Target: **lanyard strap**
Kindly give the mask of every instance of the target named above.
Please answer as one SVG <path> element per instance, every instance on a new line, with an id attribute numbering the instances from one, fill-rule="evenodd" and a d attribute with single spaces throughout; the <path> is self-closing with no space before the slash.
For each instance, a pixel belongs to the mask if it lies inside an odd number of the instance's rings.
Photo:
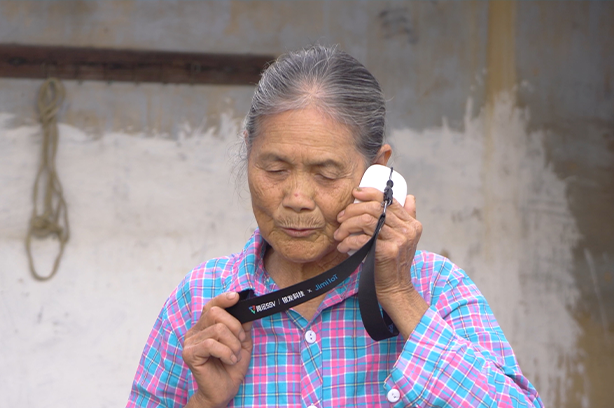
<path id="1" fill-rule="evenodd" d="M 371 338 L 377 341 L 397 336 L 399 332 L 390 318 L 378 303 L 374 280 L 376 240 L 385 221 L 387 203 L 385 203 L 383 212 L 379 219 L 374 233 L 370 240 L 354 254 L 338 265 L 312 278 L 286 288 L 257 297 L 253 296 L 253 291 L 249 289 L 241 292 L 239 302 L 226 310 L 242 323 L 253 321 L 281 312 L 328 292 L 346 279 L 357 269 L 361 262 L 365 260 L 359 281 L 358 302 L 364 326 Z"/>

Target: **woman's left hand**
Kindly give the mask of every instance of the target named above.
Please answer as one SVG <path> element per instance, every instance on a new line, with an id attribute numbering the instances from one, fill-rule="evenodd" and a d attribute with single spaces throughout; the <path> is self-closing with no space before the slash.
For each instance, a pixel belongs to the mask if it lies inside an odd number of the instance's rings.
<path id="1" fill-rule="evenodd" d="M 414 196 L 408 195 L 403 207 L 395 200 L 387 209 L 385 222 L 378 237 L 375 255 L 375 285 L 379 302 L 403 334 L 407 338 L 426 310 L 428 306 L 416 291 L 411 281 L 410 269 L 422 231 L 422 225 L 416 218 L 416 202 Z M 338 250 L 343 253 L 361 248 L 372 236 L 382 211 L 383 193 L 374 188 L 355 188 L 353 192 L 354 197 L 362 202 L 351 204 L 339 214 L 337 220 L 341 224 L 333 236 L 339 241 Z M 409 314 L 413 316 L 410 323 L 405 317 Z"/>

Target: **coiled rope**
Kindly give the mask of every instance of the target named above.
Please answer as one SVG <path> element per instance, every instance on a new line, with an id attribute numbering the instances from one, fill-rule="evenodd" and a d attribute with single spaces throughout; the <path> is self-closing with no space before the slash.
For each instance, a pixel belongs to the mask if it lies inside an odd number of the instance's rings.
<path id="1" fill-rule="evenodd" d="M 63 196 L 61 184 L 57 175 L 55 163 L 58 141 L 57 114 L 62 104 L 66 92 L 61 82 L 55 78 L 48 78 L 42 85 L 39 91 L 37 102 L 38 109 L 43 131 L 43 136 L 41 162 L 35 180 L 33 190 L 33 209 L 25 242 L 31 274 L 36 280 L 43 281 L 50 279 L 56 274 L 64 249 L 65 245 L 69 238 L 69 227 L 66 203 Z M 31 241 L 33 236 L 42 239 L 50 236 L 58 238 L 59 244 L 59 251 L 56 257 L 51 274 L 44 276 L 37 273 L 33 260 L 31 248 Z M 39 191 L 42 196 L 42 212 L 39 214 Z"/>

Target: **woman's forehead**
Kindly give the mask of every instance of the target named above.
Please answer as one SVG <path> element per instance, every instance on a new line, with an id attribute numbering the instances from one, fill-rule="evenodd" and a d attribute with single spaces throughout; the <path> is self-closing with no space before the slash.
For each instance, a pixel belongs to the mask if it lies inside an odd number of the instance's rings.
<path id="1" fill-rule="evenodd" d="M 344 156 L 348 153 L 357 153 L 353 132 L 350 127 L 334 120 L 329 116 L 314 108 L 288 111 L 265 117 L 260 124 L 258 134 L 252 147 L 252 153 L 267 155 L 284 152 L 288 154 L 320 154 L 328 156 L 322 160 L 331 159 L 336 156 Z"/>

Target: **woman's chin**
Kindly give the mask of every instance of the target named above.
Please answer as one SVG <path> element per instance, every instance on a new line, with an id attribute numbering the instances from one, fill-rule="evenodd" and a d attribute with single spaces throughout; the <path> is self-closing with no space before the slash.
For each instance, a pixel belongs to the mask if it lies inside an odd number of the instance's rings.
<path id="1" fill-rule="evenodd" d="M 336 250 L 336 245 L 331 245 L 329 241 L 323 242 L 314 242 L 297 238 L 299 239 L 286 239 L 276 245 L 272 245 L 280 256 L 290 262 L 300 264 L 315 262 L 317 262 L 328 256 L 333 252 L 340 254 Z"/>

